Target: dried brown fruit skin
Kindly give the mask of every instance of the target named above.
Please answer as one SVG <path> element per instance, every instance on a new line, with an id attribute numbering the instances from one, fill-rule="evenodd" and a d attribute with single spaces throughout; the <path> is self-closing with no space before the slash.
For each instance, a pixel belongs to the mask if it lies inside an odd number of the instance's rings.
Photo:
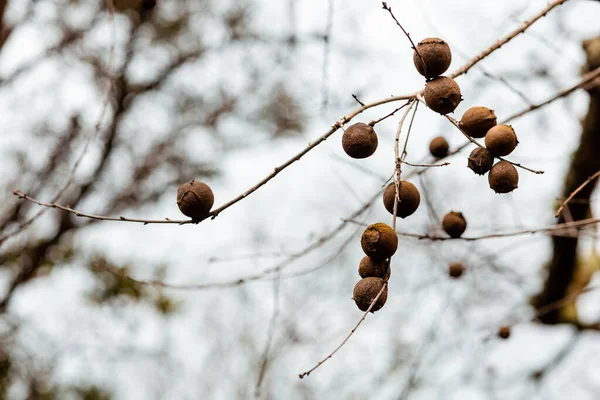
<path id="1" fill-rule="evenodd" d="M 181 212 L 185 215 L 193 219 L 197 220 L 205 218 L 209 213 L 214 203 L 214 194 L 208 185 L 199 181 L 193 180 L 180 186 L 177 192 L 177 204 Z"/>
<path id="2" fill-rule="evenodd" d="M 449 276 L 456 279 L 460 277 L 464 272 L 464 268 L 462 264 L 458 263 L 451 263 L 448 268 L 448 272 Z"/>
<path id="3" fill-rule="evenodd" d="M 502 339 L 506 339 L 510 337 L 511 331 L 511 327 L 509 326 L 503 326 L 499 328 L 497 335 Z"/>
<path id="4" fill-rule="evenodd" d="M 440 76 L 428 82 L 425 87 L 424 94 L 425 102 L 430 109 L 440 114 L 445 115 L 454 111 L 458 105 L 462 100 L 460 88 L 456 82 L 452 79 L 444 76 Z"/>
<path id="5" fill-rule="evenodd" d="M 518 142 L 516 134 L 513 128 L 508 125 L 496 125 L 488 131 L 485 137 L 485 145 L 489 152 L 496 157 L 505 156 L 511 153 L 517 146 Z"/>
<path id="6" fill-rule="evenodd" d="M 391 227 L 384 223 L 375 223 L 367 227 L 361 238 L 361 245 L 365 254 L 376 261 L 381 261 L 391 257 L 396 252 L 398 244 L 398 237 Z"/>
<path id="7" fill-rule="evenodd" d="M 360 280 L 355 286 L 353 292 L 353 299 L 360 310 L 366 312 L 383 287 L 385 283 L 383 279 L 375 277 L 368 277 Z M 383 307 L 387 300 L 387 286 L 371 309 L 371 313 L 377 311 Z"/>
<path id="8" fill-rule="evenodd" d="M 481 147 L 476 147 L 470 154 L 468 158 L 468 167 L 475 173 L 479 175 L 483 175 L 489 171 L 492 167 L 494 162 L 494 158 L 489 151 L 485 148 Z"/>
<path id="9" fill-rule="evenodd" d="M 518 172 L 513 165 L 506 161 L 500 161 L 493 166 L 490 171 L 488 176 L 488 180 L 490 188 L 499 194 L 502 194 L 511 192 L 517 188 L 519 179 Z"/>
<path id="10" fill-rule="evenodd" d="M 413 55 L 413 60 L 415 67 L 419 73 L 427 78 L 434 78 L 444 73 L 450 66 L 452 58 L 451 50 L 447 42 L 439 38 L 431 37 L 433 38 L 427 38 L 419 42 Z M 426 72 L 423 66 L 423 62 L 425 64 Z"/>
<path id="11" fill-rule="evenodd" d="M 405 218 L 413 214 L 418 208 L 420 204 L 420 194 L 417 188 L 411 182 L 403 180 L 399 182 L 399 197 L 400 201 L 398 203 L 396 215 L 398 217 Z M 386 209 L 389 213 L 393 215 L 393 211 L 395 199 L 395 183 L 390 183 L 383 192 L 383 202 Z"/>
<path id="12" fill-rule="evenodd" d="M 344 132 L 342 138 L 342 146 L 344 150 L 350 157 L 358 159 L 366 158 L 372 155 L 376 151 L 378 144 L 378 139 L 373 127 L 365 123 L 359 122 L 348 127 Z"/>
<path id="13" fill-rule="evenodd" d="M 373 259 L 366 255 L 360 262 L 358 272 L 362 279 L 363 278 L 372 277 L 385 278 L 389 279 L 390 275 L 390 269 L 387 265 L 387 262 L 384 260 L 377 261 Z"/>
<path id="14" fill-rule="evenodd" d="M 433 139 L 430 143 L 429 148 L 430 152 L 434 157 L 438 158 L 442 158 L 448 156 L 449 145 L 447 141 L 444 137 L 439 136 Z"/>
<path id="15" fill-rule="evenodd" d="M 465 231 L 467 226 L 467 222 L 462 213 L 452 211 L 444 216 L 442 223 L 442 227 L 449 236 L 453 238 L 459 238 Z"/>
<path id="16" fill-rule="evenodd" d="M 459 124 L 462 130 L 470 136 L 474 138 L 481 138 L 485 137 L 487 132 L 497 124 L 497 119 L 493 110 L 480 106 L 476 106 L 468 109 L 463 115 Z"/>

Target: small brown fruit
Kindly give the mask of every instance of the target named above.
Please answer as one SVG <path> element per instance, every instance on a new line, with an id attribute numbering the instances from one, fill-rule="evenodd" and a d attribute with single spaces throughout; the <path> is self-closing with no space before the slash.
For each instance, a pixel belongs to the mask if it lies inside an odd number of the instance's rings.
<path id="1" fill-rule="evenodd" d="M 468 158 L 468 167 L 472 170 L 478 175 L 482 175 L 489 171 L 493 167 L 494 158 L 489 151 L 485 148 L 481 147 L 476 147 L 470 154 Z"/>
<path id="2" fill-rule="evenodd" d="M 500 327 L 497 333 L 498 337 L 505 339 L 509 338 L 511 333 L 511 327 L 509 326 L 503 326 L 501 327 Z"/>
<path id="3" fill-rule="evenodd" d="M 439 38 L 427 38 L 419 42 L 413 55 L 413 61 L 416 68 L 419 73 L 427 78 L 434 78 L 444 73 L 450 66 L 452 58 L 451 50 L 447 42 Z"/>
<path id="4" fill-rule="evenodd" d="M 376 151 L 378 144 L 378 139 L 373 127 L 367 124 L 359 122 L 348 127 L 344 132 L 342 138 L 342 145 L 344 150 L 350 157 L 358 159 L 366 158 L 372 155 Z"/>
<path id="5" fill-rule="evenodd" d="M 405 218 L 413 214 L 418 209 L 420 202 L 420 194 L 417 188 L 410 182 L 403 180 L 399 182 L 399 203 L 398 201 L 396 216 L 398 217 Z M 383 203 L 388 212 L 393 215 L 393 211 L 395 198 L 395 183 L 391 182 L 386 188 L 383 194 Z"/>
<path id="6" fill-rule="evenodd" d="M 467 226 L 467 222 L 462 213 L 452 211 L 445 215 L 442 222 L 442 226 L 444 230 L 449 236 L 453 238 L 457 238 L 461 236 L 465 231 Z"/>
<path id="7" fill-rule="evenodd" d="M 468 109 L 463 115 L 459 124 L 462 130 L 470 136 L 476 138 L 481 138 L 485 137 L 487 132 L 493 127 L 496 126 L 497 120 L 494 111 L 488 108 L 479 106 L 475 106 Z"/>
<path id="8" fill-rule="evenodd" d="M 461 277 L 464 272 L 464 268 L 462 264 L 458 263 L 453 263 L 449 265 L 448 269 L 448 273 L 450 277 L 455 278 L 455 279 Z"/>
<path id="9" fill-rule="evenodd" d="M 486 147 L 491 154 L 496 157 L 505 156 L 511 153 L 516 147 L 518 143 L 517 137 L 512 127 L 508 125 L 496 125 L 489 130 L 485 137 L 485 143 Z"/>
<path id="10" fill-rule="evenodd" d="M 453 112 L 461 101 L 462 101 L 460 88 L 456 82 L 452 79 L 444 76 L 440 76 L 428 82 L 425 87 L 424 94 L 425 102 L 430 109 L 440 114 L 444 115 Z"/>
<path id="11" fill-rule="evenodd" d="M 519 176 L 515 167 L 507 161 L 500 161 L 493 166 L 490 171 L 488 177 L 488 181 L 491 189 L 500 194 L 511 192 L 518 187 Z"/>
<path id="12" fill-rule="evenodd" d="M 371 304 L 375 299 L 385 284 L 383 279 L 375 277 L 368 277 L 360 280 L 355 286 L 353 292 L 353 299 L 360 310 L 364 312 L 367 311 Z M 387 288 L 386 286 L 377 301 L 372 307 L 371 312 L 377 311 L 385 305 L 387 298 Z"/>
<path id="13" fill-rule="evenodd" d="M 361 238 L 361 245 L 363 250 L 366 255 L 377 261 L 384 260 L 391 257 L 396 252 L 398 244 L 398 237 L 391 227 L 384 223 L 376 223 L 367 227 Z"/>
<path id="14" fill-rule="evenodd" d="M 196 220 L 205 218 L 209 213 L 214 203 L 214 195 L 209 186 L 202 182 L 194 180 L 182 184 L 177 192 L 177 203 L 181 212 L 185 215 Z"/>
<path id="15" fill-rule="evenodd" d="M 390 269 L 387 265 L 387 262 L 384 260 L 377 261 L 367 256 L 366 256 L 360 261 L 358 272 L 361 278 L 373 277 L 384 278 L 389 278 L 390 274 Z"/>
<path id="16" fill-rule="evenodd" d="M 429 148 L 430 152 L 434 157 L 438 158 L 442 158 L 448 156 L 449 145 L 447 141 L 444 137 L 439 136 L 433 139 L 430 143 Z"/>

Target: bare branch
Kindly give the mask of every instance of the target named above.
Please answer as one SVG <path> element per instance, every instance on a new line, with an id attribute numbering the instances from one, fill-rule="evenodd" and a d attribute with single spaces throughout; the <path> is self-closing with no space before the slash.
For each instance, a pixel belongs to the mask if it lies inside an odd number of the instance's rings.
<path id="1" fill-rule="evenodd" d="M 568 197 L 561 205 L 557 211 L 554 216 L 559 217 L 564 207 L 572 200 L 574 196 L 578 193 L 587 185 L 593 180 L 599 176 L 600 176 L 600 171 L 597 171 L 596 173 L 591 176 L 572 192 Z"/>
<path id="2" fill-rule="evenodd" d="M 493 45 L 480 53 L 460 68 L 452 73 L 449 77 L 454 78 L 466 73 L 476 64 L 506 44 L 520 34 L 526 31 L 534 23 L 556 7 L 564 3 L 569 0 L 554 0 L 546 7 L 538 13 L 528 20 L 524 21 L 520 27 L 499 40 Z"/>

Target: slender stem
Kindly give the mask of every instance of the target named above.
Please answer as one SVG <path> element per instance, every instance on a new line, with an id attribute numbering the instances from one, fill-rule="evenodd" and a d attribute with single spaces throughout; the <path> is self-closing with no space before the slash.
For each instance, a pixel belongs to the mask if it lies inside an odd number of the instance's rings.
<path id="1" fill-rule="evenodd" d="M 600 171 L 597 171 L 578 187 L 575 189 L 561 205 L 556 212 L 554 216 L 559 218 L 559 216 L 566 205 L 572 200 L 574 196 L 578 193 L 593 180 L 599 176 L 600 176 Z"/>

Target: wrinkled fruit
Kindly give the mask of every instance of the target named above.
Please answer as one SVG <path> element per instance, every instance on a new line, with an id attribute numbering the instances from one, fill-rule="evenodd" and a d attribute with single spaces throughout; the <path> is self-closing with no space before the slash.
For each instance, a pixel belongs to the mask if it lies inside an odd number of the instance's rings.
<path id="1" fill-rule="evenodd" d="M 456 82 L 452 79 L 444 76 L 440 76 L 428 82 L 425 87 L 424 94 L 425 102 L 430 109 L 440 114 L 444 115 L 453 112 L 461 101 L 462 101 L 460 88 Z"/>
<path id="2" fill-rule="evenodd" d="M 507 161 L 500 161 L 493 166 L 490 171 L 488 177 L 489 186 L 497 193 L 502 194 L 511 192 L 518 187 L 519 176 L 515 167 Z"/>
<path id="3" fill-rule="evenodd" d="M 344 150 L 350 157 L 358 159 L 366 158 L 372 155 L 376 151 L 378 144 L 378 139 L 373 127 L 367 124 L 359 122 L 348 127 L 344 132 L 342 138 L 342 146 Z"/>
<path id="4" fill-rule="evenodd" d="M 396 216 L 398 217 L 405 218 L 413 214 L 418 209 L 420 202 L 420 194 L 417 188 L 410 182 L 403 180 L 399 182 L 399 201 L 397 204 L 397 209 Z M 393 211 L 395 199 L 395 183 L 391 182 L 386 188 L 383 194 L 383 202 L 386 209 L 389 213 L 393 215 Z"/>
<path id="5" fill-rule="evenodd" d="M 496 157 L 505 156 L 511 153 L 517 146 L 518 142 L 516 134 L 512 127 L 508 125 L 496 125 L 488 131 L 485 137 L 485 143 L 486 147 L 491 154 Z"/>
<path id="6" fill-rule="evenodd" d="M 449 45 L 443 40 L 439 38 L 427 38 L 419 42 L 413 55 L 413 61 L 416 68 L 419 73 L 427 78 L 434 78 L 444 73 L 449 67 L 451 63 L 452 57 L 451 51 Z"/>
<path id="7" fill-rule="evenodd" d="M 369 277 L 360 280 L 355 286 L 353 292 L 353 298 L 357 306 L 361 311 L 366 312 L 381 290 L 384 285 L 384 280 L 376 277 Z M 371 309 L 371 313 L 377 311 L 385 305 L 387 298 L 387 286 Z"/>
<path id="8" fill-rule="evenodd" d="M 177 203 L 181 212 L 185 215 L 193 219 L 201 219 L 206 217 L 209 213 L 214 203 L 214 194 L 208 185 L 200 181 L 192 180 L 181 185 L 177 192 Z"/>
<path id="9" fill-rule="evenodd" d="M 390 268 L 388 268 L 386 260 L 377 261 L 367 256 L 366 256 L 360 261 L 358 272 L 362 279 L 363 278 L 371 277 L 386 278 L 386 276 L 389 280 L 390 272 Z"/>
<path id="10" fill-rule="evenodd" d="M 442 158 L 448 156 L 449 145 L 447 141 L 444 137 L 439 136 L 433 139 L 430 143 L 429 148 L 431 155 L 437 158 Z"/>
<path id="11" fill-rule="evenodd" d="M 470 154 L 468 158 L 468 167 L 474 172 L 479 175 L 482 175 L 489 171 L 493 166 L 494 158 L 489 151 L 485 148 L 481 147 L 476 147 Z"/>
<path id="12" fill-rule="evenodd" d="M 476 138 L 483 138 L 490 129 L 496 125 L 497 119 L 493 110 L 480 106 L 476 106 L 468 109 L 463 115 L 459 124 L 462 130 L 470 136 Z"/>
<path id="13" fill-rule="evenodd" d="M 444 216 L 442 223 L 442 227 L 449 236 L 453 238 L 457 238 L 461 236 L 465 231 L 467 226 L 467 222 L 462 213 L 452 211 Z"/>
<path id="14" fill-rule="evenodd" d="M 391 257 L 396 252 L 398 244 L 398 237 L 391 227 L 384 223 L 376 223 L 367 227 L 361 238 L 361 245 L 363 250 L 366 255 L 377 261 L 381 261 Z"/>

